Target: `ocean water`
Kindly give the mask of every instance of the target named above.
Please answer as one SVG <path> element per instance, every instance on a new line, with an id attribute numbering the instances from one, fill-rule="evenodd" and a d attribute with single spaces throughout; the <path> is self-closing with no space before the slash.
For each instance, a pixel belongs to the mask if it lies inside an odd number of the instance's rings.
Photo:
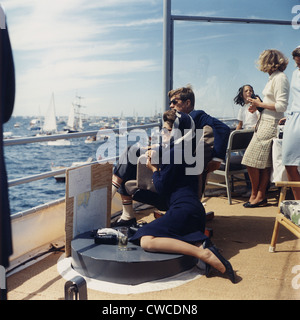
<path id="1" fill-rule="evenodd" d="M 71 166 L 72 162 L 85 161 L 91 156 L 96 161 L 96 153 L 100 144 L 96 142 L 87 144 L 84 137 L 76 139 L 71 139 L 71 146 L 53 146 L 49 145 L 45 142 L 22 145 L 10 146 L 5 146 L 4 149 L 6 168 L 9 181 L 20 178 L 51 171 L 51 165 L 58 166 Z M 9 187 L 9 193 L 11 214 L 30 209 L 37 206 L 65 197 L 65 183 L 56 181 L 54 177 L 49 178 L 17 186 Z M 13 117 L 4 126 L 4 132 L 11 132 L 13 137 L 24 137 L 37 135 L 37 131 L 33 130 L 29 130 L 31 118 Z M 90 126 L 86 121 L 83 131 L 91 131 L 98 130 L 100 126 Z M 65 124 L 58 127 L 58 131 L 62 130 Z M 17 123 L 21 124 L 18 128 L 13 126 Z"/>
<path id="2" fill-rule="evenodd" d="M 71 166 L 72 162 L 85 161 L 91 156 L 96 161 L 96 154 L 100 144 L 96 142 L 87 144 L 84 137 L 77 139 L 71 139 L 71 146 L 53 146 L 49 145 L 45 142 L 13 146 L 5 146 L 4 151 L 6 167 L 9 181 L 12 180 L 51 171 L 51 165 L 58 166 Z M 64 197 L 65 195 L 65 183 L 56 181 L 54 177 L 49 178 L 17 186 L 10 187 L 9 192 L 11 215 Z M 10 132 L 13 137 L 25 137 L 37 135 L 37 131 L 33 130 L 29 130 L 31 118 L 17 117 L 12 117 L 8 123 L 4 124 L 4 132 Z M 85 121 L 83 131 L 94 131 L 99 129 L 99 126 L 91 126 Z M 230 127 L 236 126 L 235 122 L 233 120 L 226 122 Z M 65 123 L 58 126 L 58 131 L 62 131 Z M 13 126 L 17 123 L 21 125 L 18 127 Z M 134 142 L 128 142 L 128 145 L 136 143 Z M 150 135 L 151 129 L 146 131 Z"/>

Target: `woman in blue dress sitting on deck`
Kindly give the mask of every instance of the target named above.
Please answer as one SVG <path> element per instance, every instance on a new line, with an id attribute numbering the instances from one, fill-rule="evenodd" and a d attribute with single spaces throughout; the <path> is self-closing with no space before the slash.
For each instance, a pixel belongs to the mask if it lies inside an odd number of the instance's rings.
<path id="1" fill-rule="evenodd" d="M 139 243 L 144 250 L 152 252 L 178 253 L 195 257 L 206 263 L 206 275 L 211 266 L 223 273 L 226 273 L 232 282 L 235 283 L 235 276 L 231 265 L 210 242 L 206 235 L 204 234 L 206 217 L 204 208 L 198 197 L 198 176 L 194 175 L 187 175 L 185 170 L 189 167 L 184 161 L 184 140 L 186 143 L 191 142 L 194 133 L 192 129 L 193 125 L 193 120 L 189 115 L 171 110 L 164 113 L 163 138 L 164 141 L 169 140 L 168 147 L 162 153 L 161 165 L 155 164 L 153 160 L 154 156 L 151 150 L 148 155 L 147 166 L 153 173 L 153 182 L 158 193 L 165 196 L 167 200 L 169 209 L 162 217 L 145 225 L 137 231 L 130 241 Z"/>

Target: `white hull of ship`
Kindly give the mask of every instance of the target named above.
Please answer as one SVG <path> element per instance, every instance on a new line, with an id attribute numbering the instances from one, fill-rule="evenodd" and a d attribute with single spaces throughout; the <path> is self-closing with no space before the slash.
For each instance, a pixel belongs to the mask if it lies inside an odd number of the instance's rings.
<path id="1" fill-rule="evenodd" d="M 61 200 L 56 203 L 47 205 L 48 204 L 32 209 L 29 213 L 17 214 L 12 216 L 12 223 L 13 253 L 10 257 L 10 265 L 8 270 L 12 269 L 22 264 L 39 253 L 48 251 L 52 246 L 59 247 L 64 245 L 65 241 L 65 214 L 66 212 L 65 201 Z M 120 197 L 114 196 L 112 203 L 112 215 L 113 215 L 120 211 L 122 207 Z"/>

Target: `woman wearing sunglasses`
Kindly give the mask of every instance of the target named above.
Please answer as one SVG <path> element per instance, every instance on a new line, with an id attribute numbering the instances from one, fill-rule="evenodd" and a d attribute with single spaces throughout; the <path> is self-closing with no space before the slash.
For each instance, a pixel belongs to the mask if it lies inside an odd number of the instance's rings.
<path id="1" fill-rule="evenodd" d="M 164 132 L 165 136 L 164 141 L 168 147 L 168 151 L 162 153 L 162 160 L 160 165 L 153 163 L 153 153 L 149 152 L 148 157 L 147 166 L 153 173 L 153 182 L 158 193 L 166 198 L 169 208 L 166 213 L 160 218 L 145 225 L 137 231 L 130 241 L 139 243 L 144 250 L 152 252 L 178 253 L 195 257 L 206 263 L 206 274 L 208 274 L 211 266 L 222 273 L 226 274 L 233 283 L 235 282 L 235 276 L 231 265 L 210 242 L 204 233 L 205 229 L 205 211 L 198 197 L 198 177 L 194 175 L 186 175 L 186 169 L 188 166 L 184 161 L 184 145 L 183 141 L 188 142 L 193 139 L 193 131 L 194 125 L 193 120 L 189 115 L 173 110 L 169 110 L 164 115 Z M 182 157 L 180 162 L 178 159 L 180 152 Z"/>

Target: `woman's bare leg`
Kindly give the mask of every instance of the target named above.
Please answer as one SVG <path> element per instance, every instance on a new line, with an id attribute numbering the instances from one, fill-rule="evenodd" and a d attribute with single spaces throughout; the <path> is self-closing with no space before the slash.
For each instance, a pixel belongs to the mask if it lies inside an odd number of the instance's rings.
<path id="1" fill-rule="evenodd" d="M 298 171 L 298 167 L 296 166 L 286 166 L 287 173 L 289 181 L 300 181 L 300 175 Z M 300 200 L 300 188 L 292 188 L 295 200 Z"/>
<path id="2" fill-rule="evenodd" d="M 197 258 L 209 264 L 221 272 L 224 273 L 226 269 L 222 262 L 208 249 L 205 249 L 201 246 L 196 246 L 183 241 L 171 238 L 156 237 L 150 236 L 143 236 L 141 239 L 141 247 L 146 251 L 154 252 L 177 253 L 192 256 Z"/>
<path id="3" fill-rule="evenodd" d="M 270 168 L 260 169 L 255 168 L 251 167 L 247 167 L 252 187 L 252 192 L 249 201 L 251 204 L 255 204 L 260 202 L 264 200 L 265 199 L 267 187 L 269 183 L 270 179 Z"/>
<path id="4" fill-rule="evenodd" d="M 266 192 L 270 179 L 270 168 L 266 168 L 264 169 L 260 169 L 260 179 L 258 191 L 257 196 L 254 202 L 252 203 L 257 203 L 262 201 L 264 200 L 266 196 Z"/>
<path id="5" fill-rule="evenodd" d="M 257 196 L 259 187 L 260 177 L 260 170 L 256 168 L 251 167 L 247 167 L 248 172 L 251 183 L 251 185 L 252 189 L 251 194 L 249 201 L 250 203 L 254 202 Z"/>

